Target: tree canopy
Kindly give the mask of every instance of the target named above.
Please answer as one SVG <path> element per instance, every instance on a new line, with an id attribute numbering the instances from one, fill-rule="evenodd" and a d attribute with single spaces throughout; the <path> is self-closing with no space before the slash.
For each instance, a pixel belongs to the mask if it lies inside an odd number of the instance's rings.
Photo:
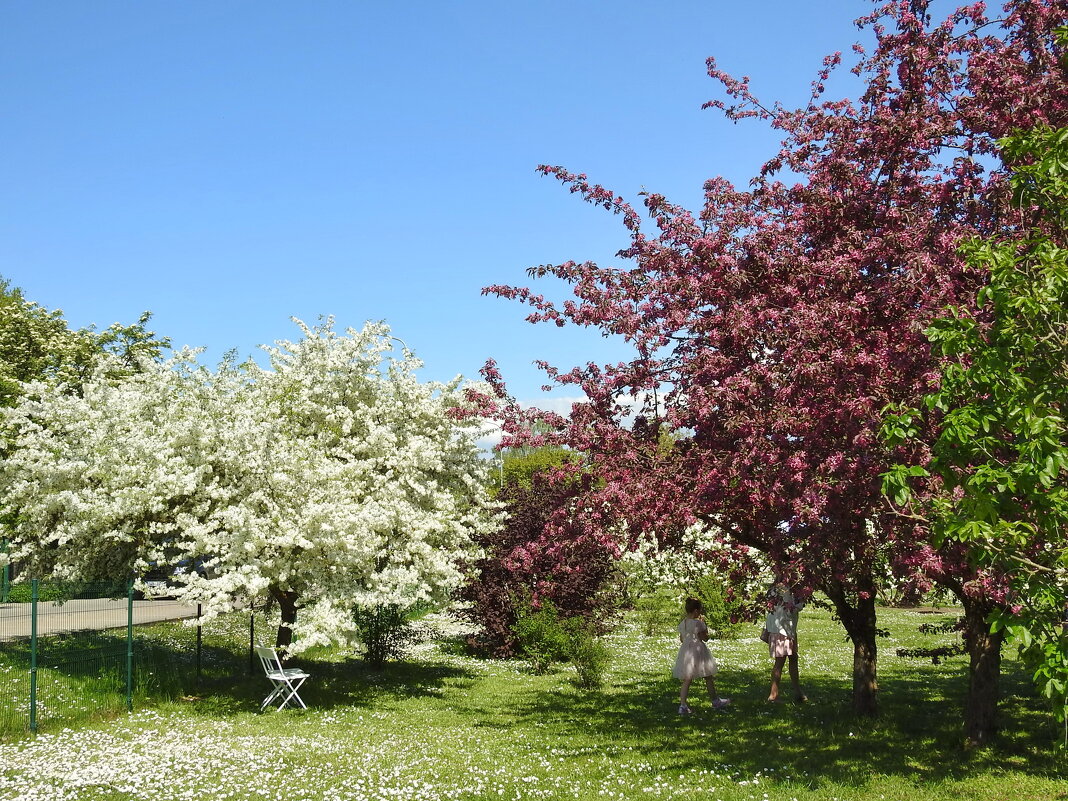
<path id="1" fill-rule="evenodd" d="M 887 419 L 884 430 L 892 444 L 911 443 L 918 462 L 896 466 L 886 474 L 885 490 L 908 518 L 923 520 L 937 544 L 962 543 L 974 563 L 999 569 L 1010 584 L 1009 606 L 996 624 L 1012 633 L 1032 662 L 1043 694 L 1054 700 L 1059 714 L 1068 720 L 1068 633 L 1062 625 L 1068 602 L 1068 258 L 1068 129 L 1038 128 L 1001 141 L 1006 160 L 1015 168 L 1011 186 L 1021 215 L 1031 221 L 1017 236 L 1004 239 L 980 239 L 967 242 L 963 250 L 971 266 L 988 274 L 988 281 L 979 289 L 974 309 L 956 308 L 933 320 L 926 333 L 943 362 L 938 389 L 925 397 L 922 407 L 902 409 Z"/>
<path id="2" fill-rule="evenodd" d="M 825 99 L 826 84 L 842 55 L 832 54 L 812 85 L 811 102 L 797 110 L 761 103 L 747 82 L 726 74 L 710 59 L 709 74 L 723 85 L 728 98 L 708 103 L 734 120 L 755 117 L 783 133 L 783 145 L 744 191 L 719 177 L 705 182 L 705 203 L 694 214 L 653 193 L 643 200 L 657 232 L 646 233 L 639 213 L 620 196 L 562 167 L 540 167 L 589 202 L 620 215 L 631 241 L 618 255 L 633 264 L 618 268 L 573 261 L 530 269 L 532 278 L 553 276 L 571 285 L 575 298 L 558 306 L 526 287 L 492 286 L 484 291 L 531 305 L 530 321 L 589 326 L 632 343 L 635 357 L 618 365 L 546 368 L 553 381 L 580 388 L 588 399 L 566 418 L 544 414 L 557 433 L 548 439 L 584 452 L 604 482 L 584 505 L 592 537 L 623 520 L 630 530 L 669 533 L 700 519 L 724 532 L 733 543 L 764 550 L 780 572 L 828 592 L 854 645 L 854 702 L 861 713 L 877 711 L 875 591 L 880 574 L 915 551 L 926 532 L 891 515 L 883 500 L 880 475 L 892 461 L 878 434 L 887 403 L 919 399 L 929 390 L 936 364 L 922 330 L 940 309 L 973 297 L 979 278 L 957 251 L 961 240 L 1014 228 L 995 141 L 1021 125 L 1062 125 L 1068 118 L 1068 79 L 1053 31 L 1067 21 L 1068 9 L 1057 0 L 1010 0 L 996 18 L 980 2 L 961 7 L 940 23 L 932 21 L 926 1 L 879 2 L 858 24 L 871 30 L 877 43 L 870 54 L 857 44 L 854 71 L 865 83 L 860 99 Z M 507 408 L 509 443 L 524 441 L 528 419 L 514 405 Z M 994 730 L 988 715 L 972 724 L 972 739 L 982 740 Z M 670 450 L 660 443 L 665 428 L 678 438 Z M 490 365 L 485 373 L 505 396 L 499 374 Z"/>
<path id="3" fill-rule="evenodd" d="M 197 566 L 177 574 L 179 599 L 202 604 L 208 617 L 270 595 L 280 612 L 279 644 L 297 649 L 344 638 L 354 630 L 352 607 L 405 606 L 444 595 L 460 581 L 458 561 L 472 552 L 472 537 L 497 526 L 484 486 L 485 461 L 478 458 L 472 431 L 455 417 L 464 391 L 459 379 L 447 384 L 417 381 L 420 362 L 379 323 L 339 334 L 329 320 L 314 328 L 299 323 L 303 338 L 267 348 L 271 367 L 225 360 L 215 372 L 197 364 L 195 351 L 183 350 L 165 363 L 143 362 L 138 373 L 115 376 L 110 369 L 118 357 L 103 360 L 78 394 L 61 393 L 45 382 L 26 385 L 24 398 L 4 415 L 5 433 L 16 449 L 0 471 L 4 510 L 13 515 L 9 556 L 36 571 L 79 580 L 140 574 L 161 566 Z"/>
<path id="4" fill-rule="evenodd" d="M 111 362 L 111 370 L 126 371 L 136 369 L 141 357 L 158 358 L 170 347 L 170 342 L 146 328 L 152 314 L 145 311 L 134 324 L 115 323 L 99 333 L 93 328 L 71 329 L 60 310 L 51 310 L 25 298 L 22 291 L 0 276 L 0 406 L 14 405 L 21 392 L 21 383 L 38 380 L 52 381 L 74 391 L 90 375 L 99 356 L 106 352 L 119 358 Z"/>

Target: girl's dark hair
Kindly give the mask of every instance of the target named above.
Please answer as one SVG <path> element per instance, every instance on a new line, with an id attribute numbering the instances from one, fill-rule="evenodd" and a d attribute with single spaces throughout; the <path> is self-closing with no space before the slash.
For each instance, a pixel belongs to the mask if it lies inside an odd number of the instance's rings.
<path id="1" fill-rule="evenodd" d="M 704 608 L 702 602 L 696 598 L 687 598 L 685 602 L 685 610 L 686 614 L 691 614 L 696 611 L 700 611 Z"/>

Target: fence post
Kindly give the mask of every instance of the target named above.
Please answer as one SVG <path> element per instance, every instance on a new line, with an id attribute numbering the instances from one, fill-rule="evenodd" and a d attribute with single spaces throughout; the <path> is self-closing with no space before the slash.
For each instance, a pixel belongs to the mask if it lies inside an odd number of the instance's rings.
<path id="1" fill-rule="evenodd" d="M 133 607 L 134 585 L 132 579 L 128 585 L 127 630 L 126 676 L 126 704 L 128 711 L 132 711 L 133 669 Z"/>
<path id="2" fill-rule="evenodd" d="M 2 578 L 0 578 L 0 603 L 7 603 L 9 598 L 11 582 L 11 568 L 10 563 L 5 562 L 2 572 Z M 0 552 L 6 554 L 8 551 L 8 541 L 3 539 L 0 543 Z"/>
<path id="3" fill-rule="evenodd" d="M 30 699 L 29 718 L 30 730 L 35 733 L 37 729 L 37 674 L 38 670 L 37 663 L 37 618 L 39 590 L 38 579 L 31 579 L 31 613 L 30 674 Z"/>

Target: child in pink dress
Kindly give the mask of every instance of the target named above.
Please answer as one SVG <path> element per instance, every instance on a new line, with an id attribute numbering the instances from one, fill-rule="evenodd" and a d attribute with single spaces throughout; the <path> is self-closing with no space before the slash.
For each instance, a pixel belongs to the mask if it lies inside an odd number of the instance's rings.
<path id="1" fill-rule="evenodd" d="M 769 597 L 773 607 L 767 616 L 765 626 L 768 636 L 769 654 L 773 661 L 771 684 L 768 701 L 774 703 L 780 702 L 780 682 L 784 665 L 789 662 L 789 674 L 796 702 L 803 703 L 808 700 L 801 688 L 799 679 L 797 626 L 799 610 L 805 605 L 796 599 L 790 587 L 785 582 L 776 582 L 769 591 Z"/>
<path id="2" fill-rule="evenodd" d="M 703 608 L 699 599 L 689 598 L 685 604 L 686 615 L 679 626 L 680 647 L 673 670 L 673 676 L 681 680 L 679 715 L 686 715 L 692 713 L 687 701 L 689 686 L 695 678 L 704 678 L 707 690 L 714 709 L 722 709 L 731 703 L 730 698 L 721 698 L 717 696 L 714 678 L 717 672 L 717 665 L 705 643 L 708 638 L 708 628 L 702 618 Z"/>

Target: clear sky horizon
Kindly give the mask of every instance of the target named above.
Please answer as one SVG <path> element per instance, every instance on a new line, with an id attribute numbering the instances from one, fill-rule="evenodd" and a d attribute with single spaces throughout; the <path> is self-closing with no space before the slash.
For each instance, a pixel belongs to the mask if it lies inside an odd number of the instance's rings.
<path id="1" fill-rule="evenodd" d="M 426 362 L 425 379 L 474 378 L 487 358 L 496 359 L 515 397 L 534 401 L 544 380 L 531 362 L 541 357 L 562 368 L 625 357 L 625 349 L 590 332 L 529 325 L 520 305 L 479 294 L 488 283 L 526 284 L 526 267 L 572 259 L 617 263 L 612 254 L 628 241 L 617 217 L 586 205 L 554 181 L 534 174 L 538 163 L 563 164 L 637 203 L 643 187 L 696 209 L 704 180 L 721 174 L 742 186 L 777 149 L 778 137 L 759 122 L 735 125 L 701 104 L 723 94 L 704 69 L 708 55 L 735 75 L 749 75 L 759 97 L 802 105 L 824 56 L 839 49 L 851 67 L 850 45 L 862 37 L 851 21 L 873 7 L 859 0 L 814 3 L 636 2 L 314 2 L 8 2 L 0 10 L 0 273 L 48 309 L 61 308 L 72 327 L 133 322 L 144 309 L 154 312 L 153 328 L 179 345 L 206 346 L 205 363 L 214 364 L 229 349 L 253 356 L 257 344 L 298 336 L 290 319 L 334 315 L 339 327 L 360 327 L 366 319 L 382 319 Z M 559 286 L 543 280 L 538 291 L 559 295 Z M 836 88 L 849 87 L 845 67 Z"/>

